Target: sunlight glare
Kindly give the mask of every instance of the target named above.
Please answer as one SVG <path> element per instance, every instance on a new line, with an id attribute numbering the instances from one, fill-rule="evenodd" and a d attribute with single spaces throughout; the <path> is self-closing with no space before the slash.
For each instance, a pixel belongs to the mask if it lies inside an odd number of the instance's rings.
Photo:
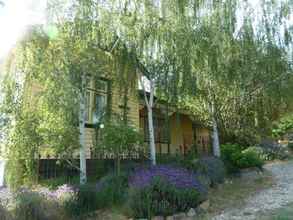
<path id="1" fill-rule="evenodd" d="M 16 42 L 22 35 L 25 31 L 28 26 L 36 24 L 44 23 L 45 19 L 45 14 L 46 0 L 4 0 L 4 6 L 0 6 L 0 58 L 6 55 L 10 49 L 14 46 Z"/>

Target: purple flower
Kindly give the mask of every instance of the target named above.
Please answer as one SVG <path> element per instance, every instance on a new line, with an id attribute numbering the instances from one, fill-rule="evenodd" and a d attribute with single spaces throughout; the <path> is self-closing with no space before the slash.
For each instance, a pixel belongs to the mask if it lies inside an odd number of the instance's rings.
<path id="1" fill-rule="evenodd" d="M 139 168 L 135 170 L 134 174 L 129 178 L 129 185 L 136 188 L 142 188 L 148 186 L 153 182 L 154 178 L 158 177 L 180 189 L 195 189 L 201 192 L 206 192 L 205 187 L 199 182 L 196 174 L 187 170 L 183 168 L 164 165 L 158 165 L 160 166 L 155 166 Z"/>
<path id="2" fill-rule="evenodd" d="M 65 184 L 60 186 L 59 186 L 55 192 L 53 193 L 55 193 L 55 197 L 58 199 L 68 196 L 71 196 L 75 194 L 75 190 L 72 186 Z"/>
<path id="3" fill-rule="evenodd" d="M 65 184 L 60 186 L 55 190 L 49 190 L 48 188 L 44 187 L 39 188 L 36 190 L 35 191 L 41 195 L 48 199 L 55 200 L 60 200 L 65 199 L 67 198 L 75 195 L 75 190 L 72 186 Z"/>

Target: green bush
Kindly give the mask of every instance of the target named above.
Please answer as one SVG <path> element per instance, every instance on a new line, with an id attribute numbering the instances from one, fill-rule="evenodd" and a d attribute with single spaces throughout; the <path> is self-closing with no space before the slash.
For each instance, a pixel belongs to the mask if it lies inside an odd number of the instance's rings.
<path id="1" fill-rule="evenodd" d="M 139 147 L 143 142 L 142 136 L 141 135 L 138 130 L 131 126 L 126 124 L 123 120 L 117 120 L 111 121 L 111 123 L 106 124 L 104 129 L 101 131 L 101 135 L 100 140 L 97 144 L 97 150 L 101 149 L 101 146 L 114 154 L 114 156 L 116 163 L 116 171 L 118 175 L 120 175 L 121 167 L 121 157 L 123 152 L 134 151 L 139 151 Z"/>
<path id="2" fill-rule="evenodd" d="M 152 183 L 152 184 L 142 188 L 130 187 L 128 195 L 128 201 L 127 205 L 131 216 L 137 218 L 146 218 L 151 219 L 151 217 L 157 215 L 166 216 L 171 215 L 177 212 L 182 212 L 187 210 L 192 207 L 196 207 L 202 200 L 199 192 L 194 188 L 177 188 L 173 185 L 168 183 L 162 179 L 158 178 L 155 178 Z"/>
<path id="3" fill-rule="evenodd" d="M 241 153 L 242 149 L 244 148 L 239 145 L 235 144 L 223 144 L 225 145 L 221 145 L 221 157 L 224 163 L 228 173 L 235 173 L 239 171 L 239 167 L 235 164 L 235 162 Z"/>
<path id="4" fill-rule="evenodd" d="M 238 168 L 243 169 L 241 168 L 246 168 L 255 167 L 262 168 L 264 161 L 261 159 L 259 154 L 256 153 L 258 152 L 252 151 L 248 151 L 244 150 L 246 151 L 242 151 L 240 155 L 239 153 L 239 158 L 235 160 L 235 163 Z"/>
<path id="5" fill-rule="evenodd" d="M 14 218 L 16 220 L 55 220 L 62 219 L 62 216 L 59 208 L 60 208 L 56 203 L 47 199 L 39 194 L 38 193 L 26 190 L 22 190 L 16 194 L 14 212 L 13 210 Z"/>
<path id="6" fill-rule="evenodd" d="M 257 167 L 261 168 L 264 162 L 259 152 L 254 148 L 245 148 L 245 147 L 234 144 L 224 144 L 226 145 L 221 145 L 221 156 L 229 173 L 237 172 L 240 169 L 244 168 Z"/>
<path id="7" fill-rule="evenodd" d="M 218 158 L 214 157 L 206 157 L 198 160 L 195 164 L 195 170 L 199 175 L 208 178 L 206 179 L 210 186 L 214 186 L 218 184 L 223 183 L 226 175 L 226 171 L 225 166 L 222 160 Z"/>

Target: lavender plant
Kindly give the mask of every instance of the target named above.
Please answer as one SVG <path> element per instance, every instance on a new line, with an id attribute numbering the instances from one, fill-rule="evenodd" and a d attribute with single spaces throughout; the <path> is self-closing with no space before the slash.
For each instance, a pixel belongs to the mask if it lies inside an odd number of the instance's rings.
<path id="1" fill-rule="evenodd" d="M 196 173 L 190 171 L 184 168 L 179 167 L 175 167 L 167 165 L 158 165 L 160 166 L 142 167 L 137 169 L 134 173 L 129 179 L 129 186 L 137 188 L 142 188 L 151 185 L 155 177 L 159 177 L 175 187 L 180 189 L 184 188 L 195 189 L 204 194 L 208 190 L 198 181 L 198 177 Z"/>
<path id="2" fill-rule="evenodd" d="M 206 198 L 207 193 L 207 189 L 199 182 L 198 177 L 195 173 L 191 172 L 186 169 L 177 167 L 160 165 L 162 166 L 154 166 L 142 168 L 138 168 L 129 179 L 129 184 L 130 188 L 128 194 L 128 203 L 127 203 L 130 215 L 136 218 L 150 218 L 155 215 L 161 215 L 166 216 L 177 212 L 186 211 L 191 207 L 195 207 Z"/>

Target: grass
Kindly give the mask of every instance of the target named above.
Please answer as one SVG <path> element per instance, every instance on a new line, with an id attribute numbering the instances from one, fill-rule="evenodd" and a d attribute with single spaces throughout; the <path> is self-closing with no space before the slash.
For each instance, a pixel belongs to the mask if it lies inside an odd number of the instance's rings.
<path id="1" fill-rule="evenodd" d="M 293 218 L 293 203 L 291 203 L 286 206 L 279 209 L 274 210 L 266 212 L 259 213 L 259 215 L 258 219 L 261 220 L 292 220 Z"/>
<path id="2" fill-rule="evenodd" d="M 219 214 L 224 210 L 232 207 L 235 208 L 239 208 L 244 205 L 246 199 L 250 196 L 256 193 L 261 190 L 271 187 L 273 185 L 273 181 L 272 176 L 268 173 L 264 171 L 264 174 L 258 178 L 252 181 L 246 181 L 241 178 L 232 178 L 226 181 L 226 183 L 216 188 L 210 190 L 209 195 L 210 206 L 205 215 L 201 219 L 210 219 L 210 216 L 213 216 Z"/>

